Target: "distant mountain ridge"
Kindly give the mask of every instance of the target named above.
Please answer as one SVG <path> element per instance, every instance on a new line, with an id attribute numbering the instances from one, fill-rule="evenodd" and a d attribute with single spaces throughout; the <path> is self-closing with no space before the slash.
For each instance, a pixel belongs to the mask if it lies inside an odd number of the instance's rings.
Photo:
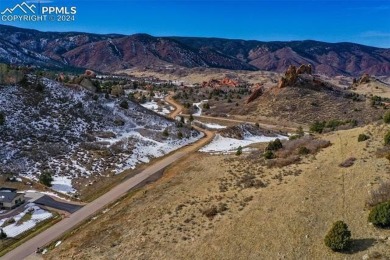
<path id="1" fill-rule="evenodd" d="M 68 32 L 45 32 L 8 26 L 0 25 L 0 60 L 4 62 L 26 64 L 42 66 L 42 59 L 46 59 L 50 62 L 45 66 L 70 66 L 88 68 L 104 72 L 111 72 L 134 67 L 164 68 L 171 65 L 193 68 L 195 67 L 220 68 L 235 70 L 263 70 L 279 72 L 285 71 L 289 65 L 311 64 L 315 72 L 332 76 L 341 74 L 355 76 L 367 73 L 374 75 L 390 75 L 390 49 L 373 47 L 352 43 L 328 43 L 310 40 L 282 42 L 266 42 L 251 40 L 236 40 L 216 38 L 186 37 L 156 37 L 145 34 L 136 34 L 128 36 L 116 34 L 110 34 L 104 35 L 88 33 Z M 31 55 L 27 58 L 20 57 L 16 54 L 29 50 Z"/>

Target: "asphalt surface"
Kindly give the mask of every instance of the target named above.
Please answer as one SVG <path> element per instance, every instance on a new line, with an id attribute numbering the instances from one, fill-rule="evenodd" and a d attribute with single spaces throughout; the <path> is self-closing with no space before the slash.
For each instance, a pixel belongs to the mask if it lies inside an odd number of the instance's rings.
<path id="1" fill-rule="evenodd" d="M 78 210 L 82 208 L 84 206 L 72 204 L 70 203 L 62 202 L 55 200 L 52 198 L 46 195 L 33 202 L 36 204 L 40 205 L 45 206 L 63 211 L 65 211 L 69 213 L 74 213 Z"/>

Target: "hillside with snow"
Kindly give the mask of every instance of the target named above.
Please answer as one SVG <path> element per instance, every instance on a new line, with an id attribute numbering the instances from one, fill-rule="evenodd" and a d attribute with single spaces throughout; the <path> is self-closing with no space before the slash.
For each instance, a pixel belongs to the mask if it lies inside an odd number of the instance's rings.
<path id="1" fill-rule="evenodd" d="M 0 86 L 0 111 L 5 117 L 5 122 L 0 127 L 0 141 L 2 148 L 0 152 L 0 173 L 10 173 L 35 179 L 44 171 L 50 171 L 57 181 L 53 187 L 62 192 L 75 192 L 70 185 L 72 179 L 76 177 L 87 178 L 91 175 L 102 175 L 117 174 L 127 169 L 134 169 L 138 163 L 146 163 L 152 158 L 164 155 L 187 144 L 195 141 L 201 137 L 201 133 L 185 127 L 177 127 L 176 122 L 160 115 L 128 100 L 128 109 L 119 106 L 124 99 L 92 93 L 80 87 L 66 86 L 54 81 L 42 79 L 43 90 L 30 86 Z M 30 81 L 35 80 L 30 77 Z"/>

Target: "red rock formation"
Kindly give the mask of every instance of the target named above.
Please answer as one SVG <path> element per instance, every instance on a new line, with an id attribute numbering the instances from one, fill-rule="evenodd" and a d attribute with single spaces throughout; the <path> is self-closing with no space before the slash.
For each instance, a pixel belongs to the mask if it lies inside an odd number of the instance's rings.
<path id="1" fill-rule="evenodd" d="M 262 86 L 260 84 L 256 84 L 254 90 L 253 89 L 252 93 L 248 99 L 246 103 L 248 104 L 252 102 L 262 95 L 264 91 Z"/>
<path id="2" fill-rule="evenodd" d="M 202 87 L 210 87 L 214 88 L 225 87 L 236 87 L 240 84 L 238 82 L 228 78 L 225 78 L 221 80 L 213 79 L 209 80 L 208 82 L 204 81 L 202 84 Z"/>
<path id="3" fill-rule="evenodd" d="M 296 73 L 299 74 L 307 74 L 311 75 L 312 73 L 312 66 L 310 64 L 306 65 L 302 64 L 297 70 Z"/>
<path id="4" fill-rule="evenodd" d="M 279 80 L 278 87 L 281 88 L 285 88 L 285 87 L 294 85 L 297 81 L 298 77 L 298 75 L 303 74 L 311 74 L 312 72 L 312 68 L 310 64 L 306 65 L 302 64 L 298 69 L 293 65 L 290 65 L 285 73 L 284 77 L 283 77 Z"/>
<path id="5" fill-rule="evenodd" d="M 85 77 L 92 78 L 96 78 L 96 73 L 94 71 L 90 70 L 86 70 L 84 74 Z"/>
<path id="6" fill-rule="evenodd" d="M 370 81 L 370 75 L 366 73 L 362 75 L 359 80 L 359 85 L 363 84 L 371 82 Z"/>

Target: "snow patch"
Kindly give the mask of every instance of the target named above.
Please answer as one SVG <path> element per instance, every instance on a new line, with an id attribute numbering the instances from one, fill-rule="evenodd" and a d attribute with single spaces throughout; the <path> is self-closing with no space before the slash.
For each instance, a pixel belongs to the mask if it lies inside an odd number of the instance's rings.
<path id="1" fill-rule="evenodd" d="M 279 135 L 277 137 L 257 136 L 252 135 L 248 135 L 242 140 L 232 138 L 224 137 L 219 134 L 217 134 L 211 143 L 199 150 L 201 152 L 214 153 L 223 152 L 227 152 L 236 151 L 240 146 L 243 147 L 256 143 L 260 143 L 269 142 L 274 140 L 278 138 L 281 139 L 287 139 L 287 137 Z"/>
<path id="2" fill-rule="evenodd" d="M 70 193 L 74 193 L 77 191 L 73 188 L 72 183 L 72 179 L 68 177 L 60 176 L 54 176 L 53 178 L 52 185 L 52 189 L 58 192 L 66 194 Z"/>
<path id="3" fill-rule="evenodd" d="M 50 212 L 44 210 L 32 203 L 30 203 L 25 206 L 26 209 L 21 213 L 13 217 L 9 218 L 1 219 L 0 222 L 0 227 L 7 221 L 12 218 L 16 221 L 15 222 L 2 228 L 5 233 L 6 233 L 7 237 L 13 238 L 35 227 L 38 223 L 50 218 L 53 216 Z M 18 223 L 27 213 L 31 213 L 31 219 L 19 224 Z"/>

